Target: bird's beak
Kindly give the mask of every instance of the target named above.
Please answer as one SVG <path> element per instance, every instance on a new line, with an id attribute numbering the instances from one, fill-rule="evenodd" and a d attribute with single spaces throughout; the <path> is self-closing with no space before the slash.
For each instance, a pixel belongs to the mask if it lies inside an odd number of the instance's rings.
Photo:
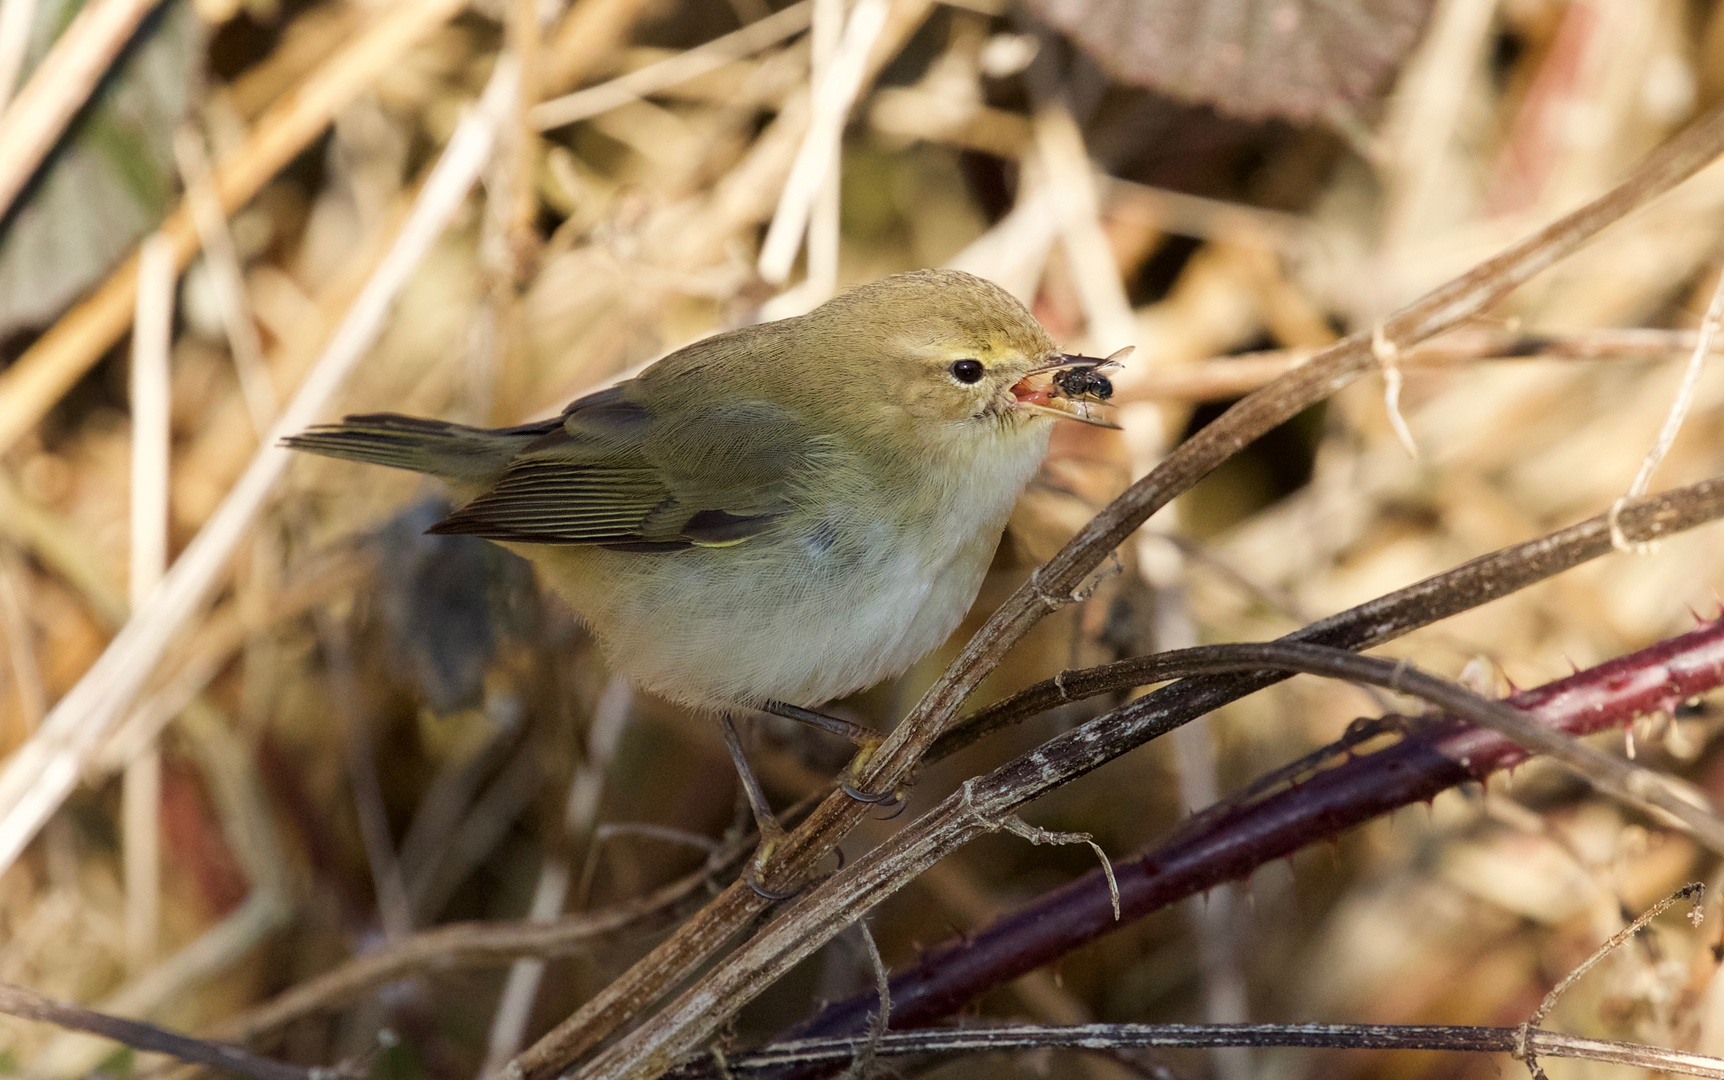
<path id="1" fill-rule="evenodd" d="M 1080 369 L 1098 370 L 1115 366 L 1133 350 L 1128 346 L 1104 359 L 1074 355 L 1061 355 L 1030 370 L 1010 389 L 1014 399 L 1012 408 L 1018 412 L 1041 414 L 1105 428 L 1119 429 L 1120 425 L 1092 411 L 1103 402 L 1092 395 L 1073 395 L 1066 390 L 1059 377 L 1062 373 Z"/>

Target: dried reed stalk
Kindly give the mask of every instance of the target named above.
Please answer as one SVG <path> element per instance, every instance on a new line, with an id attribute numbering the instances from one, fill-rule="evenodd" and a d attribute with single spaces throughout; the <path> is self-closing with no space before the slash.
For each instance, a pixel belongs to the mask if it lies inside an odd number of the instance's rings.
<path id="1" fill-rule="evenodd" d="M 171 241 L 155 233 L 142 246 L 130 379 L 132 432 L 130 510 L 130 608 L 135 611 L 144 605 L 164 574 L 168 559 L 171 400 L 169 363 L 176 279 Z M 142 969 L 155 954 L 160 915 L 160 843 L 161 760 L 159 748 L 152 746 L 128 764 L 122 782 L 122 843 L 125 881 L 128 962 L 134 971 Z"/>
<path id="2" fill-rule="evenodd" d="M 800 1 L 731 33 L 598 85 L 534 105 L 529 114 L 529 122 L 536 130 L 545 131 L 587 119 L 713 71 L 808 29 L 815 0 Z"/>
<path id="3" fill-rule="evenodd" d="M 782 284 L 788 277 L 803 240 L 818 193 L 830 172 L 836 169 L 843 127 L 870 73 L 868 59 L 885 31 L 892 5 L 889 0 L 858 0 L 848 18 L 842 38 L 825 76 L 812 93 L 812 115 L 761 248 L 757 266 L 762 278 L 771 284 Z"/>
<path id="4" fill-rule="evenodd" d="M 30 179 L 143 19 L 160 4 L 161 0 L 91 0 L 79 12 L 0 117 L 0 217 L 4 217 Z"/>
<path id="5" fill-rule="evenodd" d="M 217 167 L 211 182 L 224 210 L 230 213 L 244 204 L 324 130 L 338 112 L 398 63 L 405 53 L 462 9 L 461 0 L 407 0 L 381 17 L 261 117 L 244 143 Z M 131 321 L 138 282 L 135 256 L 118 269 L 92 296 L 66 313 L 0 376 L 0 453 L 14 446 L 85 373 L 123 336 Z M 189 208 L 182 202 L 166 219 L 159 230 L 173 241 L 176 264 L 183 269 L 198 251 L 199 241 Z"/>
<path id="6" fill-rule="evenodd" d="M 211 182 L 210 167 L 201 136 L 187 127 L 176 133 L 174 141 L 175 156 L 185 189 L 185 200 L 209 269 L 214 298 L 246 406 L 260 439 L 269 429 L 279 407 L 262 344 L 250 307 L 242 269 L 222 201 Z"/>
<path id="7" fill-rule="evenodd" d="M 18 84 L 29 42 L 36 6 L 35 0 L 0 0 L 0 117 L 11 101 Z"/>
<path id="8" fill-rule="evenodd" d="M 204 527 L 176 561 L 147 606 L 133 615 L 83 677 L 55 706 L 36 735 L 13 755 L 0 775 L 0 871 L 11 864 L 76 783 L 83 766 L 153 672 L 168 647 L 217 586 L 231 556 L 292 457 L 279 440 L 317 420 L 347 376 L 378 336 L 394 299 L 465 198 L 488 159 L 499 127 L 509 116 L 517 89 L 514 65 L 500 61 L 477 107 L 466 117 L 430 173 L 392 247 L 329 340 L 324 351 L 244 472 Z"/>

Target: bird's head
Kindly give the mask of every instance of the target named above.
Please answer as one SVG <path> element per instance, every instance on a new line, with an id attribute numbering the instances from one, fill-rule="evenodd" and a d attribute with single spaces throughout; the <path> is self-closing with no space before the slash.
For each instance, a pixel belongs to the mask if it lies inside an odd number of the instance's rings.
<path id="1" fill-rule="evenodd" d="M 1063 354 L 1028 310 L 1001 287 L 959 270 L 931 270 L 895 275 L 845 293 L 806 317 L 823 326 L 815 334 L 835 348 L 826 354 L 866 364 L 860 383 L 847 395 L 852 413 L 918 431 L 923 442 L 1017 434 L 1044 436 L 1055 419 L 1068 419 L 1103 427 L 1115 427 L 1096 408 L 1109 390 L 1106 379 L 1067 380 L 1062 373 L 1095 369 L 1105 361 Z"/>

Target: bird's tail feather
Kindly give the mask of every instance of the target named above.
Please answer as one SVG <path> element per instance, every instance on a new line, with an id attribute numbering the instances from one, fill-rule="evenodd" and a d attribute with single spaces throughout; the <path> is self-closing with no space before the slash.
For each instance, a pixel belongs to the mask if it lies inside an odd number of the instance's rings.
<path id="1" fill-rule="evenodd" d="M 483 482 L 500 474 L 511 459 L 528 444 L 560 425 L 560 419 L 512 428 L 484 429 L 447 422 L 388 413 L 350 415 L 337 424 L 317 425 L 300 434 L 287 437 L 283 444 L 292 449 L 327 456 L 409 470 L 455 480 Z"/>

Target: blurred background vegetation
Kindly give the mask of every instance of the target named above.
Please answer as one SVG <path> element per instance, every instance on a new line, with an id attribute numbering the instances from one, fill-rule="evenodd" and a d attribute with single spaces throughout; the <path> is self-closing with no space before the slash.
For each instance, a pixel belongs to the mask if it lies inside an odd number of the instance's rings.
<path id="1" fill-rule="evenodd" d="M 837 288 L 918 266 L 957 265 L 1001 280 L 1073 351 L 1137 350 L 1116 382 L 1120 432 L 1062 429 L 963 632 L 905 677 L 838 706 L 880 729 L 904 713 L 994 604 L 1162 453 L 1253 387 L 1608 188 L 1645 153 L 1724 95 L 1724 5 L 1707 0 L 858 0 L 776 10 L 772 0 L 168 0 L 150 5 L 0 221 L 0 360 L 71 384 L 46 397 L 0 375 L 0 412 L 27 398 L 0 462 L 0 753 L 25 745 L 126 619 L 134 531 L 132 345 L 118 330 L 71 341 L 105 297 L 131 316 L 134 247 L 158 226 L 184 237 L 170 326 L 168 552 L 176 557 L 210 519 L 395 238 L 418 188 L 505 54 L 529 76 L 476 190 L 414 270 L 375 341 L 324 415 L 384 409 L 499 424 L 529 419 L 705 333 L 805 309 Z M 608 909 L 695 871 L 744 813 L 715 727 L 612 682 L 583 632 L 515 559 L 479 541 L 420 535 L 444 494 L 408 474 L 297 459 L 115 729 L 79 752 L 80 784 L 0 878 L 0 981 L 202 1032 L 348 959 L 441 923 Z M 1265 639 L 1494 549 L 1603 511 L 1626 490 L 1669 409 L 1724 255 L 1724 173 L 1714 167 L 1625 222 L 1427 355 L 1408 358 L 1398 399 L 1412 455 L 1373 376 L 1275 430 L 1157 516 L 1083 604 L 1045 620 L 976 695 L 980 703 L 1066 669 L 1189 643 Z M 1518 1024 L 1557 978 L 1635 911 L 1717 863 L 1536 762 L 1505 780 L 1375 822 L 1213 896 L 1141 920 L 980 1001 L 971 1014 L 1065 1022 L 1229 1019 Z M 474 1077 L 567 1015 L 655 942 L 686 903 L 544 967 L 425 968 L 291 1024 L 258 1047 L 306 1065 L 358 1059 L 386 1077 Z M 1724 546 L 1704 528 L 1642 555 L 1613 555 L 1384 649 L 1493 693 L 1538 684 L 1676 633 L 1718 613 Z M 1394 705 L 1352 686 L 1298 678 L 1239 702 L 1040 801 L 1029 816 L 1047 828 L 1087 830 L 1115 856 L 1145 846 L 1186 815 Z M 1565 998 L 1555 1022 L 1572 1030 L 1724 1053 L 1724 1011 L 1707 927 L 1661 926 Z M 871 922 L 888 966 L 1006 913 L 1094 865 L 1089 851 L 979 839 L 885 904 Z M 784 274 L 756 261 L 822 98 L 829 42 L 844 53 L 867 5 L 882 9 L 836 163 L 812 198 L 807 254 Z M 1290 1052 L 1164 1055 L 1182 1076 L 1490 1076 L 1511 1065 L 1481 1057 Z M 843 937 L 751 1005 L 734 1026 L 739 1042 L 764 1037 L 872 984 L 866 955 Z M 1717 710 L 1702 702 L 1636 723 L 1638 756 L 1724 798 Z M 0 1018 L 0 1068 L 39 1075 L 149 1072 L 160 1061 Z M 846 761 L 846 747 L 762 720 L 750 753 L 781 805 L 822 789 Z M 1060 709 L 925 771 L 909 796 L 915 814 L 962 781 L 1114 702 Z M 1724 375 L 1712 367 L 1656 487 L 1724 472 Z M 15 51 L 24 87 L 78 12 L 73 0 L 0 0 L 0 77 Z M 1042 1053 L 947 1063 L 939 1076 L 1132 1075 L 1129 1063 Z M 595 92 L 769 17 L 790 28 L 674 80 Z M 318 121 L 270 150 L 261 134 L 334 72 L 359 70 Z M 127 800 L 120 773 L 159 743 L 159 795 Z M 869 821 L 845 842 L 855 854 L 902 824 Z"/>

